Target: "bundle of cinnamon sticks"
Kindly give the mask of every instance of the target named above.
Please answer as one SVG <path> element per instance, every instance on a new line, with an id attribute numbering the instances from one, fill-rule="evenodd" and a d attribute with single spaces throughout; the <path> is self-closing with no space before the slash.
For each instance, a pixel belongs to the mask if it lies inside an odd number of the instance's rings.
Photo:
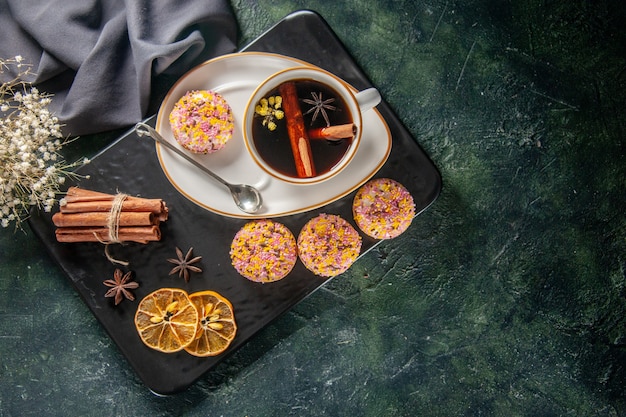
<path id="1" fill-rule="evenodd" d="M 168 216 L 168 209 L 164 201 L 160 199 L 149 199 L 118 194 L 114 195 L 75 187 L 71 187 L 64 198 L 60 202 L 60 211 L 53 215 L 52 220 L 56 228 L 56 237 L 58 242 L 99 242 L 103 243 L 120 242 L 134 242 L 146 244 L 151 241 L 159 241 L 161 237 L 160 222 L 167 220 Z"/>

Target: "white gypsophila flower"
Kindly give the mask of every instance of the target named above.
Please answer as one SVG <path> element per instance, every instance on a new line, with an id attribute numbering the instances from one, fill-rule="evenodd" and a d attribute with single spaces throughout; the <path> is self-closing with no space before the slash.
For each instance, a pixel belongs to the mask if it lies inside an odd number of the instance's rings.
<path id="1" fill-rule="evenodd" d="M 58 153 L 67 140 L 62 137 L 60 121 L 49 111 L 48 106 L 51 102 L 51 96 L 21 80 L 31 73 L 31 67 L 24 63 L 21 55 L 8 60 L 0 59 L 0 73 L 9 72 L 11 80 L 0 85 L 0 226 L 7 227 L 14 222 L 18 228 L 27 216 L 32 205 L 47 212 L 51 211 L 56 202 L 56 196 L 60 191 L 60 185 L 64 184 L 67 178 L 79 178 L 73 169 L 90 161 L 84 159 L 68 164 Z"/>

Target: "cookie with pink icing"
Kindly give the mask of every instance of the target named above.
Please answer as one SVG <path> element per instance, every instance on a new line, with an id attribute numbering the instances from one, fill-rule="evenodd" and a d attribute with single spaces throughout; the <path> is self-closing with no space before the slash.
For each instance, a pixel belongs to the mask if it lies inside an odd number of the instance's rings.
<path id="1" fill-rule="evenodd" d="M 287 227 L 280 223 L 267 219 L 249 221 L 236 233 L 231 244 L 230 253 L 232 264 L 239 274 L 252 281 L 265 283 L 280 280 L 289 274 L 298 259 L 295 237 Z"/>
<path id="2" fill-rule="evenodd" d="M 399 183 L 389 178 L 379 178 L 370 181 L 360 188 L 353 201 L 353 213 L 354 219 L 359 228 L 367 235 L 376 239 L 389 239 L 397 237 L 409 227 L 415 215 L 415 206 L 413 198 L 407 189 Z"/>
<path id="3" fill-rule="evenodd" d="M 322 277 L 333 277 L 346 271 L 354 262 L 360 254 L 361 244 L 361 237 L 351 224 L 339 216 L 328 214 L 319 214 L 318 216 L 308 221 L 302 229 L 298 237 L 298 252 L 301 260 L 308 270 Z"/>
<path id="4" fill-rule="evenodd" d="M 194 90 L 188 92 L 176 102 L 169 116 L 169 121 L 174 138 L 184 148 L 194 153 L 203 154 L 213 153 L 223 148 L 233 135 L 234 127 L 232 108 L 220 94 L 210 90 Z"/>

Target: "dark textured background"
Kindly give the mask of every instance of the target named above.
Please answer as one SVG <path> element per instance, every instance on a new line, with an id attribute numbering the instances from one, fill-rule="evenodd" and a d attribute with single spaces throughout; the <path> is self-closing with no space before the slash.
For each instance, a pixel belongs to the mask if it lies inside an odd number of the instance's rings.
<path id="1" fill-rule="evenodd" d="M 382 0 L 333 2 L 248 0 L 232 2 L 239 21 L 241 47 L 292 11 L 306 7 L 318 11 L 328 22 L 394 110 L 440 169 L 445 187 L 436 203 L 416 219 L 407 233 L 367 254 L 352 269 L 300 304 L 183 394 L 163 399 L 148 392 L 31 232 L 0 233 L 0 416 L 80 415 L 223 416 L 315 415 L 344 416 L 486 415 L 519 416 L 626 416 L 626 274 L 625 157 L 626 45 L 626 7 L 619 1 L 408 1 Z M 116 135 L 111 133 L 75 144 L 77 154 L 93 152 Z"/>

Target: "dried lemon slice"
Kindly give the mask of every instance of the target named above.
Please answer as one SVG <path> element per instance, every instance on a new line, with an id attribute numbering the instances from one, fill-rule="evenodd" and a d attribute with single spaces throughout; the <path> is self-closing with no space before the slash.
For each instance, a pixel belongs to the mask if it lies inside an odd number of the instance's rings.
<path id="1" fill-rule="evenodd" d="M 231 303 L 225 298 L 216 292 L 208 290 L 190 294 L 189 298 L 199 312 L 199 321 L 198 330 L 195 338 L 189 345 L 184 348 L 190 354 L 201 357 L 214 356 L 218 355 L 226 350 L 236 335 L 237 328 Z"/>
<path id="2" fill-rule="evenodd" d="M 169 353 L 181 350 L 188 345 L 195 339 L 199 324 L 198 311 L 190 299 L 186 291 L 174 288 L 161 288 L 144 297 L 139 304 L 134 320 L 135 325 L 142 341 L 149 347 L 162 352 Z"/>

